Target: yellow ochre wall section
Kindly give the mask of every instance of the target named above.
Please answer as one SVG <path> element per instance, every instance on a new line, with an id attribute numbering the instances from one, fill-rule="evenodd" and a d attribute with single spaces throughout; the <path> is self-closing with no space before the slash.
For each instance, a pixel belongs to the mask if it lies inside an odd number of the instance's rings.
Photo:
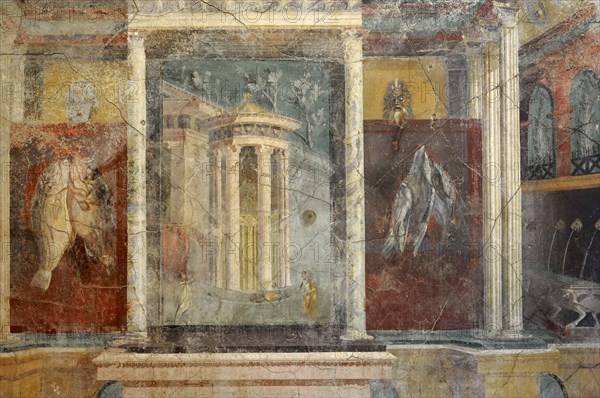
<path id="1" fill-rule="evenodd" d="M 420 57 L 416 58 L 388 58 L 384 59 L 374 58 L 364 59 L 364 120 L 383 119 L 385 94 L 388 87 L 395 79 L 405 82 L 411 94 L 413 114 L 415 119 L 441 119 L 447 117 L 446 98 L 447 73 L 444 58 L 440 57 Z"/>
<path id="2" fill-rule="evenodd" d="M 126 117 L 126 97 L 131 94 L 135 87 L 127 84 L 127 63 L 114 61 L 80 62 L 53 61 L 46 64 L 44 68 L 44 76 L 42 110 L 42 123 L 67 123 L 66 101 L 71 83 L 76 82 L 90 82 L 94 88 L 94 92 L 98 102 L 96 109 L 91 113 L 90 123 L 113 123 L 123 121 Z"/>

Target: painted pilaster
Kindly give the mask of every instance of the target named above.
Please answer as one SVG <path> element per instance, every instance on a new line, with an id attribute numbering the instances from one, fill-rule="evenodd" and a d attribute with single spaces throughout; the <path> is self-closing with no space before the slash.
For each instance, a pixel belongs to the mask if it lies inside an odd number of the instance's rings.
<path id="1" fill-rule="evenodd" d="M 273 149 L 265 146 L 257 147 L 258 180 L 257 195 L 257 233 L 258 255 L 258 290 L 268 290 L 272 288 L 272 269 L 271 246 L 271 156 Z"/>
<path id="2" fill-rule="evenodd" d="M 1 91 L 0 108 L 0 343 L 8 343 L 16 341 L 17 337 L 10 333 L 10 156 L 11 126 L 15 123 L 23 122 L 23 107 L 24 57 L 13 45 L 16 34 L 4 31 L 1 43 L 0 68 L 1 77 L 0 86 Z"/>
<path id="3" fill-rule="evenodd" d="M 484 292 L 485 328 L 487 333 L 494 334 L 499 333 L 502 327 L 502 230 L 501 162 L 500 102 L 499 69 L 499 57 L 498 48 L 494 40 L 490 40 L 483 45 L 483 122 L 483 220 L 484 242 Z"/>
<path id="4" fill-rule="evenodd" d="M 225 253 L 226 289 L 241 290 L 240 265 L 239 261 L 240 253 L 240 211 L 239 188 L 239 148 L 233 144 L 224 148 L 225 168 L 225 187 L 224 198 L 226 198 L 224 211 L 225 215 L 224 241 Z"/>
<path id="5" fill-rule="evenodd" d="M 128 233 L 127 303 L 128 307 L 127 324 L 127 332 L 131 334 L 145 336 L 147 328 L 146 296 L 147 254 L 146 219 L 146 75 L 146 57 L 143 37 L 136 33 L 130 33 L 128 59 L 130 74 L 129 85 L 135 89 L 136 96 L 128 99 L 128 126 L 127 130 L 128 160 Z"/>
<path id="6" fill-rule="evenodd" d="M 483 80 L 484 74 L 482 54 L 482 46 L 478 43 L 471 42 L 466 45 L 467 63 L 467 68 L 469 87 L 469 107 L 468 111 L 470 119 L 482 119 L 483 97 Z"/>
<path id="7" fill-rule="evenodd" d="M 503 196 L 502 200 L 503 208 L 503 245 L 502 249 L 503 257 L 504 305 L 503 329 L 509 334 L 519 333 L 523 330 L 522 309 L 522 267 L 521 186 L 519 102 L 519 64 L 518 53 L 519 47 L 517 21 L 518 9 L 502 3 L 495 3 L 495 9 L 500 21 L 500 50 L 501 62 L 500 66 L 502 90 L 501 104 L 502 126 L 502 186 Z"/>
<path id="8" fill-rule="evenodd" d="M 169 142 L 165 141 L 165 147 L 168 151 L 168 158 L 163 154 L 163 162 L 168 162 L 169 168 L 171 173 L 170 186 L 170 203 L 185 204 L 187 195 L 185 185 L 186 183 L 184 145 L 183 141 Z M 186 214 L 186 205 L 180 206 L 169 206 L 167 221 L 172 224 L 183 224 L 192 214 Z"/>
<path id="9" fill-rule="evenodd" d="M 343 339 L 365 339 L 370 338 L 366 332 L 365 293 L 365 220 L 364 175 L 363 105 L 363 41 L 361 31 L 344 31 L 343 36 L 345 71 L 345 157 L 346 179 L 346 229 L 347 233 L 346 246 L 347 288 L 346 301 L 346 331 Z"/>
<path id="10" fill-rule="evenodd" d="M 448 118 L 464 119 L 469 115 L 468 102 L 469 90 L 467 82 L 468 76 L 468 67 L 464 47 L 458 45 L 457 48 L 446 57 L 447 78 L 446 93 L 446 109 L 448 113 Z"/>

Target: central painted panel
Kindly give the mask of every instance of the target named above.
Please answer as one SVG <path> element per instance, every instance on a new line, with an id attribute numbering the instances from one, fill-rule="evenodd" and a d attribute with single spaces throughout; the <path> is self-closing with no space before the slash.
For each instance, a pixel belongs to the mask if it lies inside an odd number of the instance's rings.
<path id="1" fill-rule="evenodd" d="M 332 220 L 334 157 L 330 150 L 331 133 L 336 118 L 331 115 L 331 64 L 299 61 L 215 60 L 178 60 L 164 62 L 161 67 L 162 131 L 160 179 L 161 183 L 160 295 L 159 300 L 161 323 L 177 325 L 328 324 L 333 322 L 334 282 L 334 265 L 340 256 L 333 240 L 335 224 Z"/>

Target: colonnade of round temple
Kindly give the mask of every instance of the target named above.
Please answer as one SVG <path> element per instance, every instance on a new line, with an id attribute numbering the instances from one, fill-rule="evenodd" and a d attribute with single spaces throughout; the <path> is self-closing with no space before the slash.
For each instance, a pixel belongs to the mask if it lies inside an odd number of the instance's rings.
<path id="1" fill-rule="evenodd" d="M 210 118 L 205 123 L 209 132 L 209 142 L 212 170 L 210 183 L 211 237 L 215 248 L 210 265 L 210 281 L 213 286 L 240 291 L 267 290 L 291 285 L 289 262 L 286 253 L 289 238 L 288 205 L 288 180 L 287 175 L 289 154 L 287 134 L 301 127 L 301 122 L 268 112 L 254 103 L 251 96 L 247 95 L 242 105 L 232 112 Z"/>

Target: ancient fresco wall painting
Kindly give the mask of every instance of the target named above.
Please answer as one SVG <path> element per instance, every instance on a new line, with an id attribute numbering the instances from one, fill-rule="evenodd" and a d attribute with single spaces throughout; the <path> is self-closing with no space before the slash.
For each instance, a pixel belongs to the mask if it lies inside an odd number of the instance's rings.
<path id="1" fill-rule="evenodd" d="M 374 118 L 365 120 L 365 154 L 367 249 L 366 261 L 367 313 L 367 328 L 376 330 L 429 329 L 471 329 L 481 326 L 482 279 L 480 230 L 481 224 L 481 145 L 479 124 L 464 120 L 445 119 L 445 84 L 444 63 L 435 57 L 419 60 L 370 60 L 365 63 L 365 81 L 376 85 L 365 84 L 365 98 L 371 98 L 365 105 L 366 116 Z"/>
<path id="2" fill-rule="evenodd" d="M 524 298 L 525 318 L 527 326 L 533 329 L 546 328 L 569 335 L 588 332 L 599 326 L 596 316 L 600 311 L 597 303 L 600 289 L 600 247 L 598 243 L 600 227 L 600 210 L 597 199 L 600 194 L 599 189 L 558 192 L 531 193 L 524 196 L 524 204 L 528 209 L 524 235 Z M 543 202 L 545 206 L 542 212 L 538 204 Z"/>
<path id="3" fill-rule="evenodd" d="M 332 214 L 330 136 L 330 83 L 327 65 L 318 62 L 217 60 L 168 61 L 162 66 L 163 122 L 162 190 L 165 208 L 161 222 L 162 240 L 161 270 L 162 320 L 165 324 L 226 325 L 332 323 L 332 267 L 334 263 L 332 241 Z"/>
<path id="4" fill-rule="evenodd" d="M 29 70 L 38 70 L 29 83 L 38 96 L 28 98 L 25 111 L 28 116 L 28 124 L 16 127 L 11 133 L 11 285 L 12 331 L 17 332 L 101 332 L 122 330 L 125 324 L 126 232 L 126 129 L 120 116 L 120 92 L 125 86 L 123 79 L 126 71 L 124 63 L 43 61 L 28 65 Z"/>
<path id="5" fill-rule="evenodd" d="M 528 159 L 528 168 L 521 171 L 525 189 L 523 197 L 523 259 L 524 281 L 523 294 L 525 327 L 532 330 L 548 329 L 563 336 L 580 338 L 597 336 L 598 325 L 597 315 L 600 311 L 600 243 L 597 238 L 600 227 L 599 189 L 593 184 L 586 188 L 585 181 L 594 181 L 599 171 L 600 149 L 598 145 L 600 112 L 600 69 L 592 54 L 598 52 L 600 33 L 592 29 L 588 34 L 573 42 L 561 52 L 535 53 L 538 43 L 533 42 L 527 49 L 533 54 L 525 58 L 521 81 L 522 158 Z"/>

